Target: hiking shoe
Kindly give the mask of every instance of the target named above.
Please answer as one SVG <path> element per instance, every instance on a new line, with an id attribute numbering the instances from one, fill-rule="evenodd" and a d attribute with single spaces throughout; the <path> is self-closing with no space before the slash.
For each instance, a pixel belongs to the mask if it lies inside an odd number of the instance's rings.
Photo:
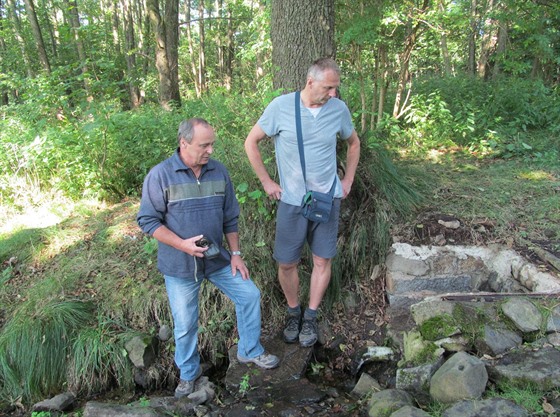
<path id="1" fill-rule="evenodd" d="M 237 353 L 237 358 L 240 363 L 253 363 L 258 366 L 265 369 L 271 369 L 277 367 L 279 363 L 279 358 L 276 356 L 266 352 L 254 358 L 246 358 L 241 356 Z"/>
<path id="2" fill-rule="evenodd" d="M 302 347 L 309 347 L 314 345 L 317 341 L 317 319 L 307 319 L 303 318 L 302 327 L 299 336 L 299 341 Z"/>
<path id="3" fill-rule="evenodd" d="M 301 314 L 289 314 L 287 318 L 285 327 L 283 333 L 283 338 L 286 343 L 294 343 L 298 340 L 298 336 L 300 332 L 301 318 Z"/>
<path id="4" fill-rule="evenodd" d="M 175 398 L 179 398 L 190 395 L 194 390 L 195 384 L 198 379 L 202 374 L 202 369 L 200 366 L 194 380 L 188 381 L 181 379 L 175 391 Z"/>

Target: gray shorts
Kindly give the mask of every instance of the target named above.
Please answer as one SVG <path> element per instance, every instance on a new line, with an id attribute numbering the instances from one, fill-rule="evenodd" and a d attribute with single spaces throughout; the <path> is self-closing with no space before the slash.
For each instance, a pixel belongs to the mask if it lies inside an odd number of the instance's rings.
<path id="1" fill-rule="evenodd" d="M 301 215 L 301 206 L 295 206 L 280 202 L 277 211 L 275 244 L 273 256 L 278 263 L 287 264 L 295 263 L 299 261 L 301 257 L 302 250 L 306 241 L 307 241 L 313 254 L 322 258 L 329 259 L 333 258 L 336 254 L 336 250 L 341 199 L 335 198 L 329 221 L 325 223 L 318 223 L 309 221 Z"/>

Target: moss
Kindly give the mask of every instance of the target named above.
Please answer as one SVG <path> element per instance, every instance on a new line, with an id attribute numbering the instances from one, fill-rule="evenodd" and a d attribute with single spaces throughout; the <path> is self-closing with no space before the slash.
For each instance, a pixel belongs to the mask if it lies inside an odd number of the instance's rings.
<path id="1" fill-rule="evenodd" d="M 434 343 L 423 339 L 420 333 L 412 331 L 404 334 L 404 363 L 405 363 L 411 366 L 417 366 L 431 362 L 438 357 L 437 353 L 439 349 Z M 405 364 L 399 364 L 400 366 Z"/>
<path id="2" fill-rule="evenodd" d="M 488 320 L 487 314 L 481 308 L 474 308 L 461 303 L 459 303 L 454 307 L 452 315 L 461 331 L 461 333 L 472 345 L 479 338 L 483 337 L 484 333 L 484 327 Z"/>
<path id="3" fill-rule="evenodd" d="M 447 337 L 457 334 L 460 330 L 454 318 L 448 314 L 444 314 L 439 316 L 433 317 L 427 320 L 420 326 L 419 330 L 424 339 L 433 341 Z"/>

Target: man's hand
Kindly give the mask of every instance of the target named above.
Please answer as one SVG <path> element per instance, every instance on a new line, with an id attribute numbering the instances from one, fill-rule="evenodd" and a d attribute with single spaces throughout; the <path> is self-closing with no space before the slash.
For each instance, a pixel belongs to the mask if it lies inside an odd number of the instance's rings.
<path id="1" fill-rule="evenodd" d="M 282 192 L 282 190 L 279 184 L 271 180 L 263 182 L 263 187 L 266 193 L 269 197 L 270 199 L 279 200 L 280 200 Z"/>
<path id="2" fill-rule="evenodd" d="M 194 237 L 183 240 L 184 244 L 184 247 L 183 251 L 193 256 L 201 258 L 204 257 L 204 252 L 208 250 L 208 247 L 202 247 L 197 245 L 196 242 L 200 240 L 204 235 L 199 235 Z"/>
<path id="3" fill-rule="evenodd" d="M 232 276 L 233 276 L 237 275 L 236 274 L 238 270 L 242 277 L 245 280 L 249 279 L 249 271 L 240 255 L 233 255 L 231 258 L 231 262 Z"/>

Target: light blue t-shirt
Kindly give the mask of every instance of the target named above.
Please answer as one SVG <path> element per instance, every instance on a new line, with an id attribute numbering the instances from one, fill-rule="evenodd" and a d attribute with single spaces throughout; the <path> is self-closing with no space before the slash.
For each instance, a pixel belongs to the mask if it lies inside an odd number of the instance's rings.
<path id="1" fill-rule="evenodd" d="M 342 187 L 337 175 L 336 154 L 336 144 L 338 138 L 345 140 L 350 137 L 354 129 L 349 110 L 344 102 L 336 98 L 331 98 L 321 107 L 320 111 L 315 118 L 302 102 L 300 108 L 306 169 L 307 190 L 317 191 L 327 193 L 330 189 L 336 176 L 335 197 L 342 197 Z M 280 185 L 283 191 L 281 199 L 284 203 L 299 206 L 306 191 L 302 172 L 297 140 L 295 117 L 295 92 L 276 97 L 267 107 L 257 123 L 269 137 L 274 139 L 276 158 L 280 179 Z"/>

